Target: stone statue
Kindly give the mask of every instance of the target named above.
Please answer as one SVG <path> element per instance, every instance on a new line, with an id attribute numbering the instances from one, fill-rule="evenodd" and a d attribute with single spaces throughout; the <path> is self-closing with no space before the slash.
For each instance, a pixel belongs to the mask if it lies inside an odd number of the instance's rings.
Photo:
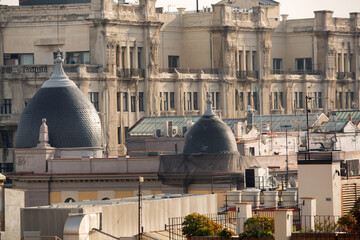
<path id="1" fill-rule="evenodd" d="M 49 139 L 48 134 L 48 127 L 46 123 L 46 118 L 43 118 L 42 121 L 42 125 L 40 126 L 39 137 L 39 144 L 36 146 L 41 148 L 50 147 L 50 144 L 48 143 Z"/>

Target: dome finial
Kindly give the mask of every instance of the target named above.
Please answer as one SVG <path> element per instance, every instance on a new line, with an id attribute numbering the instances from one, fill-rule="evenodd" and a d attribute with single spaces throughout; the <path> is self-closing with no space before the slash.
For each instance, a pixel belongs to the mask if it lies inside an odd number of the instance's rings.
<path id="1" fill-rule="evenodd" d="M 215 112 L 214 114 L 212 106 L 213 101 L 212 101 L 210 93 L 208 93 L 208 99 L 206 101 L 207 105 L 207 109 L 203 115 L 204 116 L 215 116 Z"/>
<path id="2" fill-rule="evenodd" d="M 52 74 L 49 80 L 48 80 L 43 84 L 42 88 L 62 87 L 67 87 L 76 86 L 74 82 L 70 80 L 66 74 L 65 73 L 63 67 L 63 60 L 61 56 L 60 48 L 59 46 L 56 59 L 54 60 L 55 66 Z"/>

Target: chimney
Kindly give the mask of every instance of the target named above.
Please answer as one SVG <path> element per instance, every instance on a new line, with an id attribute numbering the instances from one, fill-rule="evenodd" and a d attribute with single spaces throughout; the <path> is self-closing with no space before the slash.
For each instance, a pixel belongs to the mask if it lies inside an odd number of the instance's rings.
<path id="1" fill-rule="evenodd" d="M 350 114 L 352 113 L 348 114 L 348 120 L 352 122 L 352 114 Z"/>

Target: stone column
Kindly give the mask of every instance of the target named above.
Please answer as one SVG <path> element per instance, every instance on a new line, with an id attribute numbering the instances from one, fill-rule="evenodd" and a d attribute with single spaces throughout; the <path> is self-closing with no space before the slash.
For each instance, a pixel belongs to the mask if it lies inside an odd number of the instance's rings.
<path id="1" fill-rule="evenodd" d="M 275 239 L 278 240 L 290 240 L 291 238 L 292 229 L 293 223 L 293 213 L 291 209 L 279 209 L 275 211 Z"/>
<path id="2" fill-rule="evenodd" d="M 303 197 L 302 199 L 301 197 L 302 205 L 303 205 L 301 211 L 302 209 L 301 218 L 301 226 L 305 227 L 306 232 L 310 231 L 315 229 L 315 225 L 316 207 L 316 198 L 312 197 Z"/>
<path id="3" fill-rule="evenodd" d="M 242 202 L 240 203 L 235 203 L 236 209 L 236 233 L 237 235 L 244 232 L 244 224 L 247 219 L 252 217 L 252 203 L 248 202 Z"/>
<path id="4" fill-rule="evenodd" d="M 340 63 L 340 72 L 345 72 L 344 67 L 344 51 L 342 48 L 341 52 L 340 59 L 339 65 Z"/>
<path id="5" fill-rule="evenodd" d="M 130 64 L 131 66 L 130 61 L 130 49 L 129 42 L 127 42 L 125 56 L 125 67 L 126 69 L 130 69 Z"/>
<path id="6" fill-rule="evenodd" d="M 241 54 L 241 71 L 245 71 L 246 69 L 246 50 L 245 46 L 243 46 L 243 50 Z"/>

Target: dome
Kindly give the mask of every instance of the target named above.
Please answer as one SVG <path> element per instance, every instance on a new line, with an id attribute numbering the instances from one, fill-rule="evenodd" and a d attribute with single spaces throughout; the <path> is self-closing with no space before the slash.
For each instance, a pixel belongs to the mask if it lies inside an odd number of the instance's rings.
<path id="1" fill-rule="evenodd" d="M 88 99 L 75 84 L 74 82 L 68 79 L 63 70 L 62 65 L 62 61 L 59 56 L 55 61 L 55 66 L 54 71 L 50 79 L 46 81 L 38 92 L 34 96 L 27 105 L 22 113 L 18 127 L 16 139 L 16 148 L 31 148 L 36 147 L 39 142 L 39 130 L 42 123 L 44 117 L 48 126 L 49 143 L 51 147 L 62 148 L 76 148 L 80 147 L 89 148 L 98 148 L 102 146 L 102 132 L 100 119 L 98 114 L 92 103 Z"/>
<path id="2" fill-rule="evenodd" d="M 221 120 L 214 114 L 211 108 L 211 100 L 207 100 L 208 108 L 200 120 L 195 123 L 186 134 L 185 139 L 183 154 L 187 155 L 191 154 L 195 154 L 204 153 L 211 154 L 238 153 L 236 141 L 234 135 L 229 127 Z"/>

